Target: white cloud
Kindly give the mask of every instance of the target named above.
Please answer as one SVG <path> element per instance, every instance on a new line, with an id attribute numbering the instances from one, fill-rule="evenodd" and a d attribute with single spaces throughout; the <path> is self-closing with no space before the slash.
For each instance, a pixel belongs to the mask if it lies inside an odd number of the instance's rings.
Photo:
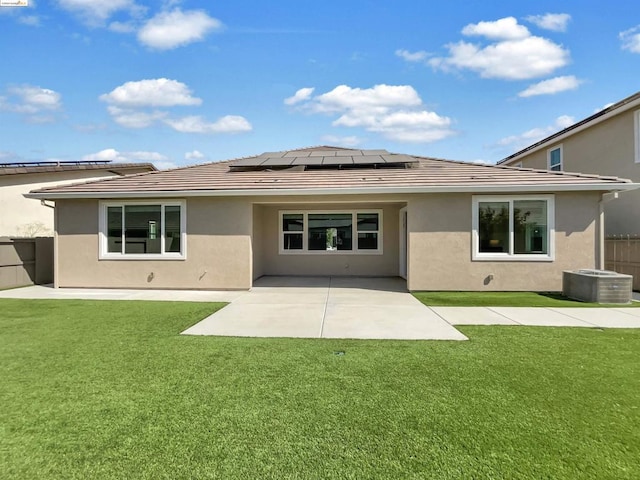
<path id="1" fill-rule="evenodd" d="M 467 25 L 463 30 L 464 35 L 480 35 L 496 41 L 487 45 L 470 43 L 463 40 L 446 45 L 448 56 L 431 58 L 428 62 L 432 67 L 446 71 L 467 69 L 476 72 L 483 78 L 496 78 L 510 80 L 519 80 L 539 77 L 550 74 L 557 69 L 567 65 L 569 61 L 569 51 L 548 39 L 532 35 L 511 16 L 494 22 L 483 22 Z"/>
<path id="2" fill-rule="evenodd" d="M 622 42 L 622 49 L 627 50 L 633 53 L 640 53 L 640 25 L 639 25 L 630 29 L 619 33 L 619 37 Z"/>
<path id="3" fill-rule="evenodd" d="M 252 127 L 248 120 L 241 116 L 227 115 L 214 122 L 207 122 L 202 116 L 189 116 L 177 119 L 166 119 L 165 122 L 175 130 L 184 133 L 200 133 L 205 134 L 228 133 L 238 133 L 251 131 Z"/>
<path id="4" fill-rule="evenodd" d="M 115 122 L 127 128 L 145 128 L 161 122 L 179 132 L 188 133 L 237 133 L 249 131 L 253 128 L 245 117 L 231 115 L 225 116 L 214 122 L 209 122 L 201 116 L 195 115 L 178 118 L 171 117 L 169 111 L 152 107 L 198 106 L 202 103 L 201 99 L 193 96 L 191 91 L 186 84 L 177 81 L 164 78 L 128 82 L 116 88 L 109 93 L 101 95 L 100 99 L 108 103 L 107 110 Z"/>
<path id="5" fill-rule="evenodd" d="M 40 21 L 40 17 L 39 17 L 35 15 L 22 15 L 17 18 L 18 22 L 24 25 L 37 27 L 41 25 Z"/>
<path id="6" fill-rule="evenodd" d="M 301 88 L 292 96 L 285 99 L 284 102 L 287 105 L 294 105 L 306 100 L 310 98 L 313 93 L 315 89 L 313 88 Z"/>
<path id="7" fill-rule="evenodd" d="M 97 25 L 101 24 L 117 12 L 124 11 L 128 11 L 132 13 L 139 12 L 142 8 L 131 0 L 57 0 L 60 7 L 77 15 L 84 21 L 91 25 Z"/>
<path id="8" fill-rule="evenodd" d="M 169 50 L 195 42 L 203 40 L 210 32 L 222 29 L 222 23 L 201 10 L 185 11 L 175 9 L 171 11 L 161 12 L 146 22 L 138 32 L 138 40 L 143 44 L 158 50 Z"/>
<path id="9" fill-rule="evenodd" d="M 61 95 L 55 91 L 37 86 L 27 85 L 22 85 L 8 88 L 8 93 L 18 98 L 18 102 L 13 104 L 12 110 L 21 113 L 37 113 L 46 110 L 58 110 L 61 106 Z"/>
<path id="10" fill-rule="evenodd" d="M 119 33 L 133 33 L 136 29 L 136 25 L 132 22 L 124 22 L 114 21 L 109 24 L 108 29 L 114 32 Z"/>
<path id="11" fill-rule="evenodd" d="M 186 152 L 184 156 L 185 160 L 199 160 L 205 158 L 204 154 L 197 150 L 194 150 L 190 152 Z"/>
<path id="12" fill-rule="evenodd" d="M 426 60 L 430 55 L 429 53 L 423 50 L 413 52 L 403 49 L 399 49 L 395 51 L 395 55 L 402 58 L 406 61 L 411 62 L 422 62 Z"/>
<path id="13" fill-rule="evenodd" d="M 122 108 L 114 106 L 108 106 L 107 109 L 115 122 L 127 128 L 136 128 L 136 129 L 148 127 L 160 120 L 166 117 L 169 113 L 157 110 L 149 112 Z"/>
<path id="14" fill-rule="evenodd" d="M 409 107 L 421 105 L 422 102 L 418 94 L 413 87 L 405 85 L 401 86 L 393 86 L 382 84 L 367 89 L 353 88 L 346 85 L 339 85 L 329 92 L 316 96 L 312 104 L 312 108 L 317 112 L 340 112 L 346 110 L 374 110 L 387 109 L 391 107 Z"/>
<path id="15" fill-rule="evenodd" d="M 14 86 L 7 88 L 7 92 L 8 96 L 0 96 L 0 110 L 12 112 L 24 115 L 26 120 L 31 123 L 50 123 L 55 121 L 54 113 L 62 108 L 61 94 L 53 90 L 25 84 L 26 85 Z"/>
<path id="16" fill-rule="evenodd" d="M 540 95 L 547 95 L 554 94 L 565 91 L 577 89 L 582 82 L 574 76 L 561 76 L 546 80 L 545 80 L 530 86 L 524 90 L 518 93 L 518 97 L 528 97 Z"/>
<path id="17" fill-rule="evenodd" d="M 545 127 L 538 127 L 524 132 L 520 134 L 503 138 L 497 142 L 497 145 L 501 147 L 509 147 L 515 150 L 519 150 L 537 142 L 550 135 L 566 128 L 574 124 L 576 120 L 570 116 L 564 115 L 557 118 L 556 119 L 553 124 Z"/>
<path id="18" fill-rule="evenodd" d="M 529 30 L 524 26 L 520 25 L 514 17 L 506 17 L 495 21 L 482 21 L 476 24 L 469 24 L 462 29 L 462 34 L 468 36 L 483 36 L 490 39 L 503 40 L 513 40 L 525 38 L 530 36 Z"/>
<path id="19" fill-rule="evenodd" d="M 422 100 L 413 87 L 406 85 L 397 86 L 379 85 L 367 89 L 353 88 L 346 85 L 341 85 L 328 92 L 308 99 L 301 105 L 300 110 L 310 113 L 321 113 L 339 116 L 331 124 L 336 127 L 362 128 L 369 132 L 377 133 L 389 139 L 404 142 L 430 142 L 442 139 L 454 134 L 449 118 L 427 110 L 422 105 Z"/>
<path id="20" fill-rule="evenodd" d="M 181 82 L 165 78 L 159 78 L 157 79 L 147 79 L 139 81 L 131 81 L 117 87 L 109 93 L 100 96 L 100 100 L 123 107 L 164 107 L 194 105 L 200 105 L 202 100 L 192 96 L 192 93 L 188 86 Z"/>
<path id="21" fill-rule="evenodd" d="M 564 13 L 556 14 L 548 13 L 543 15 L 533 15 L 525 17 L 526 20 L 541 28 L 553 31 L 561 32 L 565 32 L 568 24 L 571 19 L 571 15 Z"/>
<path id="22" fill-rule="evenodd" d="M 321 137 L 322 141 L 332 145 L 338 146 L 353 147 L 360 145 L 364 140 L 356 136 L 343 136 L 329 135 L 325 135 Z"/>
<path id="23" fill-rule="evenodd" d="M 112 161 L 118 163 L 153 163 L 158 169 L 175 168 L 176 166 L 167 156 L 157 152 L 147 151 L 135 151 L 121 152 L 112 148 L 108 148 L 95 153 L 86 155 L 82 157 L 82 160 L 89 161 Z"/>

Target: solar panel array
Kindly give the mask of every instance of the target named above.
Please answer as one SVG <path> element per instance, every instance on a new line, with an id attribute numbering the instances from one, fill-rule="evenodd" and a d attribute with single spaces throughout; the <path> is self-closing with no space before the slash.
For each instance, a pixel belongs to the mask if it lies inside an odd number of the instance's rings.
<path id="1" fill-rule="evenodd" d="M 231 168 L 246 167 L 260 167 L 265 168 L 272 167 L 319 166 L 340 166 L 375 165 L 393 165 L 419 162 L 416 158 L 401 154 L 391 154 L 385 150 L 315 150 L 306 152 L 302 151 L 286 152 L 267 152 L 255 157 L 241 159 L 233 162 Z"/>

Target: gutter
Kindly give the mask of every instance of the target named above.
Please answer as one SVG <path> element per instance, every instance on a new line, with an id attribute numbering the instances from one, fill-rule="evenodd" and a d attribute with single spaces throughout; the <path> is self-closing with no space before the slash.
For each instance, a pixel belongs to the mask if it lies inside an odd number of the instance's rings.
<path id="1" fill-rule="evenodd" d="M 227 190 L 182 190 L 170 191 L 166 190 L 127 192 L 110 192 L 90 191 L 50 193 L 35 191 L 23 195 L 27 198 L 56 200 L 54 199 L 109 199 L 132 198 L 165 198 L 188 197 L 244 197 L 248 196 L 337 195 L 382 194 L 454 193 L 528 193 L 592 191 L 602 191 L 606 192 L 634 190 L 640 188 L 640 183 L 595 183 L 593 184 L 550 184 L 528 185 L 473 185 L 451 186 L 369 187 L 333 188 L 249 189 Z"/>

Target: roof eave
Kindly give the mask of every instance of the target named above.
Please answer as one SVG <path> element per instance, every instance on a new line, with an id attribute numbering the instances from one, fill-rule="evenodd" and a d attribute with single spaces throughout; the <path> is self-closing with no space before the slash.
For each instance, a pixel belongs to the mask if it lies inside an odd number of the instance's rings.
<path id="1" fill-rule="evenodd" d="M 68 192 L 50 193 L 44 192 L 23 194 L 27 198 L 47 200 L 66 199 L 103 199 L 148 198 L 200 197 L 272 196 L 313 195 L 347 195 L 370 194 L 404 194 L 427 193 L 523 193 L 546 192 L 591 191 L 602 191 L 606 192 L 634 190 L 640 188 L 640 183 L 621 183 L 567 184 L 563 185 L 553 184 L 521 185 L 512 184 L 508 185 L 474 185 L 390 187 L 317 188 L 275 189 L 243 189 L 221 190 L 186 190 L 164 191 L 126 192 Z"/>

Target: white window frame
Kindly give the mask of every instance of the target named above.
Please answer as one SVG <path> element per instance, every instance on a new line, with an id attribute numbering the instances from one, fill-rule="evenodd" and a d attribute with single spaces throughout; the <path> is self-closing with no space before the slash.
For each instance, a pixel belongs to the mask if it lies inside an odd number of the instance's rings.
<path id="1" fill-rule="evenodd" d="M 634 113 L 634 129 L 635 151 L 635 163 L 640 163 L 640 110 L 636 110 Z"/>
<path id="2" fill-rule="evenodd" d="M 564 163 L 563 144 L 560 144 L 548 149 L 547 152 L 547 169 L 551 171 L 564 171 Z M 561 151 L 560 152 L 560 158 L 559 169 L 555 170 L 552 170 L 551 159 L 551 153 L 557 150 Z"/>
<path id="3" fill-rule="evenodd" d="M 513 196 L 499 195 L 474 195 L 472 198 L 472 261 L 523 261 L 546 262 L 555 261 L 555 200 L 554 195 L 517 195 Z M 513 253 L 514 247 L 513 202 L 523 200 L 547 200 L 547 237 L 548 253 L 517 254 Z M 482 202 L 508 202 L 510 211 L 509 226 L 509 252 L 505 253 L 485 252 L 479 252 L 479 204 Z"/>
<path id="4" fill-rule="evenodd" d="M 279 254 L 284 255 L 383 255 L 383 216 L 382 209 L 333 210 L 326 210 L 282 210 L 278 212 L 279 222 Z M 352 250 L 308 250 L 308 214 L 352 214 Z M 365 233 L 378 233 L 378 246 L 377 250 L 369 249 L 358 250 L 357 215 L 374 213 L 378 215 L 378 231 L 368 231 Z M 303 231 L 289 233 L 302 233 L 303 237 L 303 249 L 284 249 L 284 241 L 285 233 L 283 230 L 283 216 L 286 214 L 303 214 Z"/>
<path id="5" fill-rule="evenodd" d="M 187 257 L 187 248 L 186 219 L 187 213 L 185 200 L 158 200 L 151 199 L 147 200 L 105 201 L 99 202 L 99 260 L 185 260 Z M 107 211 L 108 207 L 124 207 L 130 205 L 161 205 L 161 223 L 163 227 L 159 233 L 161 240 L 161 253 L 157 254 L 132 254 L 108 252 Z M 164 229 L 165 223 L 165 206 L 180 206 L 180 212 L 181 252 L 165 252 L 165 233 Z M 123 229 L 123 246 L 124 244 L 124 227 Z M 123 224 L 125 218 L 123 210 Z"/>

